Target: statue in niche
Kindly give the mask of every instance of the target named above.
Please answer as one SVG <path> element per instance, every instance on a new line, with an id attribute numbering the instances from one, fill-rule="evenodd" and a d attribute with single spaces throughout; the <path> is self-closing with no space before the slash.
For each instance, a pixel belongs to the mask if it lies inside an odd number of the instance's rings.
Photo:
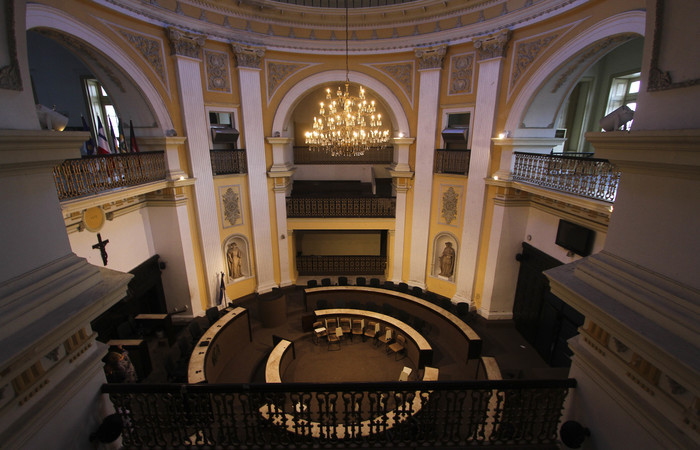
<path id="1" fill-rule="evenodd" d="M 453 275 L 455 256 L 455 251 L 452 247 L 452 242 L 446 242 L 445 247 L 442 254 L 439 258 L 440 264 L 440 271 L 439 276 L 449 277 Z"/>
<path id="2" fill-rule="evenodd" d="M 230 244 L 227 251 L 227 261 L 229 276 L 233 279 L 241 278 L 243 276 L 242 271 L 242 253 L 235 242 Z"/>

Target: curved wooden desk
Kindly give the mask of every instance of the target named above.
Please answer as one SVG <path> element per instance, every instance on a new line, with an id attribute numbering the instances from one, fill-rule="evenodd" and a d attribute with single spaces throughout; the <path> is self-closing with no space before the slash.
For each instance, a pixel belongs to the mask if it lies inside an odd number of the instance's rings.
<path id="1" fill-rule="evenodd" d="M 223 316 L 206 331 L 200 339 L 192 352 L 188 368 L 188 383 L 193 384 L 205 382 L 216 383 L 218 378 L 226 364 L 240 352 L 245 345 L 249 345 L 252 341 L 248 310 L 239 306 Z"/>
<path id="2" fill-rule="evenodd" d="M 366 310 L 358 309 L 337 308 L 333 309 L 315 310 L 316 319 L 319 320 L 335 317 L 341 318 L 345 317 L 374 320 L 392 328 L 398 333 L 405 335 L 408 339 L 406 344 L 406 353 L 410 360 L 419 368 L 421 368 L 432 363 L 433 349 L 426 339 L 414 329 L 407 324 L 392 317 L 384 314 Z"/>
<path id="3" fill-rule="evenodd" d="M 407 294 L 386 289 L 363 286 L 329 286 L 304 289 L 308 300 L 315 300 L 325 298 L 330 300 L 355 301 L 365 302 L 372 301 L 380 305 L 386 303 L 409 314 L 422 318 L 428 322 L 434 327 L 438 327 L 444 340 L 451 342 L 464 342 L 466 347 L 466 359 L 477 359 L 481 357 L 482 342 L 478 334 L 454 314 L 426 300 Z"/>
<path id="4" fill-rule="evenodd" d="M 293 349 L 292 342 L 285 340 L 281 340 L 273 349 L 268 357 L 266 365 L 265 378 L 267 383 L 281 383 L 282 374 L 294 358 L 293 353 L 288 350 Z"/>

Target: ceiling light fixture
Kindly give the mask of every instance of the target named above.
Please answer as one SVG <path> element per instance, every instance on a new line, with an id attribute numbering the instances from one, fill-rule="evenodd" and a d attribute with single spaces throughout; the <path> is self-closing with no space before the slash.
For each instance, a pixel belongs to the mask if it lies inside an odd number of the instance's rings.
<path id="1" fill-rule="evenodd" d="M 348 44 L 349 36 L 348 13 L 348 5 L 346 1 L 345 22 L 346 27 L 345 42 L 346 70 L 345 91 L 338 87 L 335 100 L 331 96 L 331 88 L 326 89 L 326 103 L 320 102 L 319 117 L 313 116 L 313 130 L 305 133 L 306 142 L 311 150 L 328 152 L 333 156 L 362 156 L 367 151 L 373 148 L 384 148 L 389 141 L 389 130 L 381 129 L 382 123 L 381 114 L 375 114 L 376 110 L 375 101 L 368 101 L 365 96 L 365 89 L 360 85 L 358 97 L 351 95 L 349 91 L 349 56 Z"/>

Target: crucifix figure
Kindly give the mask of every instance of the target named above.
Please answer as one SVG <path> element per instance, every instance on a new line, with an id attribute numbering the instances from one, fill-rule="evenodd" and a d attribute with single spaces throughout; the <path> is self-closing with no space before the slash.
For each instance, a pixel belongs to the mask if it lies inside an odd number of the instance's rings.
<path id="1" fill-rule="evenodd" d="M 92 246 L 93 249 L 99 249 L 100 251 L 103 262 L 103 265 L 106 266 L 108 257 L 106 250 L 106 246 L 109 242 L 109 240 L 108 239 L 103 241 L 102 240 L 100 233 L 97 234 L 98 239 L 98 243 Z"/>

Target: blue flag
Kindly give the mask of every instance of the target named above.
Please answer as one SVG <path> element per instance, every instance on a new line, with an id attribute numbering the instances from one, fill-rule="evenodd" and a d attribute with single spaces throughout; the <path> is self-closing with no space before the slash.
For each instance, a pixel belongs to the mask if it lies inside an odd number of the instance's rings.
<path id="1" fill-rule="evenodd" d="M 90 138 L 85 141 L 81 147 L 81 154 L 85 156 L 86 155 L 93 155 L 95 152 L 95 143 L 92 136 L 92 131 L 88 125 L 84 117 L 85 116 L 81 116 L 83 127 L 83 131 L 87 131 L 90 132 Z"/>
<path id="2" fill-rule="evenodd" d="M 221 272 L 220 287 L 218 300 L 217 305 L 221 305 L 224 303 L 226 295 L 225 292 L 224 274 L 225 273 Z"/>

